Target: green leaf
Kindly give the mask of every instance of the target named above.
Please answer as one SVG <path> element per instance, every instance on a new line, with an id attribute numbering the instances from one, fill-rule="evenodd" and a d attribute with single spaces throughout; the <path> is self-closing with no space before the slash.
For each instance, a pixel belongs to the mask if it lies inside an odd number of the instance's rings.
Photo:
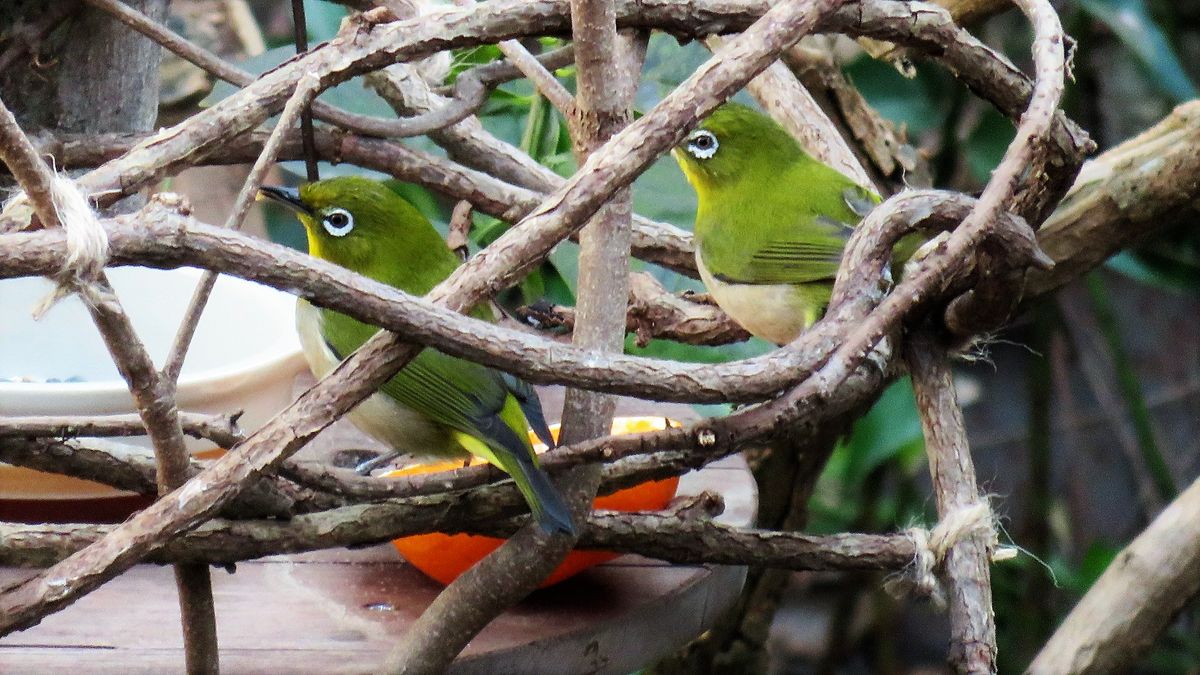
<path id="1" fill-rule="evenodd" d="M 1175 51 L 1161 28 L 1150 15 L 1145 0 L 1079 0 L 1081 7 L 1089 14 L 1106 25 L 1151 74 L 1154 84 L 1177 103 L 1196 98 L 1198 94 L 1197 88 L 1182 66 Z"/>
<path id="2" fill-rule="evenodd" d="M 844 445 L 849 458 L 847 466 L 847 478 L 854 482 L 858 482 L 877 467 L 889 461 L 900 458 L 910 460 L 923 454 L 923 436 L 910 381 L 906 377 L 890 385 L 884 392 L 868 413 L 857 421 L 849 438 Z"/>
<path id="3" fill-rule="evenodd" d="M 965 155 L 972 177 L 981 184 L 986 183 L 994 169 L 999 163 L 1015 135 L 1015 129 L 1009 119 L 989 106 L 980 116 L 979 121 L 966 140 Z"/>
<path id="4" fill-rule="evenodd" d="M 461 73 L 473 67 L 501 59 L 503 55 L 498 46 L 491 44 L 453 50 L 451 54 L 451 68 L 446 82 L 453 84 Z"/>
<path id="5" fill-rule="evenodd" d="M 880 114 L 896 123 L 906 126 L 910 138 L 916 138 L 927 132 L 941 128 L 949 110 L 949 82 L 946 75 L 922 64 L 918 64 L 916 77 L 909 79 L 900 74 L 893 66 L 871 58 L 864 57 L 856 60 L 845 70 L 866 99 Z"/>

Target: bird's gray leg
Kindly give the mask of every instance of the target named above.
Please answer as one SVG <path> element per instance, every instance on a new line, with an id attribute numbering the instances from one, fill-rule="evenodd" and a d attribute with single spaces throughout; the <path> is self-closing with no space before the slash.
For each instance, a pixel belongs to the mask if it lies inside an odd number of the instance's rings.
<path id="1" fill-rule="evenodd" d="M 370 475 L 374 470 L 391 462 L 402 454 L 400 451 L 391 451 L 362 462 L 355 467 L 355 473 L 362 476 Z"/>

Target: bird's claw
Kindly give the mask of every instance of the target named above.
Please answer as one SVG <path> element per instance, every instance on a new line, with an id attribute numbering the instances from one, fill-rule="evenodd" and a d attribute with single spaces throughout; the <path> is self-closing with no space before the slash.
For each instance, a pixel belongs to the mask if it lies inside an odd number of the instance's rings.
<path id="1" fill-rule="evenodd" d="M 361 476 L 368 476 L 376 469 L 389 463 L 401 455 L 400 452 L 392 451 L 362 462 L 355 467 L 354 472 Z"/>

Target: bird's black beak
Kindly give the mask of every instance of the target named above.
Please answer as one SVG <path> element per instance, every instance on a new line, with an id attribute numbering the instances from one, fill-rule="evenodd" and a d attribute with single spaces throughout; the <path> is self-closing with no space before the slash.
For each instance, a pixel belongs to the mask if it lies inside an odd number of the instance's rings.
<path id="1" fill-rule="evenodd" d="M 312 211 L 301 199 L 298 190 L 294 188 L 270 186 L 263 186 L 259 188 L 258 195 L 259 199 L 266 199 L 278 203 L 298 212 L 311 215 Z"/>

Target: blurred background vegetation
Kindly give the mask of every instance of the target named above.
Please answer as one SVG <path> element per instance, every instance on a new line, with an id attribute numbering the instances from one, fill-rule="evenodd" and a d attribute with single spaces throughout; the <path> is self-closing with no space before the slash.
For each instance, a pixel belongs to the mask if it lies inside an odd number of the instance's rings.
<path id="1" fill-rule="evenodd" d="M 1002 670 L 1018 673 L 1116 553 L 1177 491 L 1200 473 L 1200 229 L 1187 222 L 1131 250 L 1044 302 L 959 365 L 958 380 L 981 482 L 1002 517 L 1006 538 L 1030 553 L 993 568 Z M 1066 110 L 1106 149 L 1150 126 L 1180 102 L 1194 98 L 1200 75 L 1200 0 L 1069 0 L 1055 3 L 1077 48 Z M 877 574 L 796 574 L 790 579 L 767 643 L 773 673 L 940 673 L 945 655 L 945 618 L 920 601 L 897 601 L 884 594 Z M 817 486 L 809 511 L 809 531 L 889 531 L 935 521 L 918 420 L 907 380 L 895 383 L 836 449 Z M 918 64 L 912 79 L 854 49 L 838 49 L 845 72 L 873 106 L 906 133 L 908 142 L 928 160 L 935 186 L 978 192 L 1015 132 L 1011 123 L 935 67 Z M 496 89 L 480 117 L 486 128 L 565 176 L 575 169 L 564 122 L 522 79 Z M 263 43 L 241 36 L 230 42 L 227 26 L 206 22 L 205 3 L 175 1 L 173 27 L 229 54 L 250 70 L 263 71 L 293 54 L 289 3 L 273 0 L 247 3 Z M 702 46 L 654 35 L 635 104 L 644 112 L 708 57 Z M 646 216 L 690 228 L 695 198 L 668 157 L 651 168 L 635 185 L 635 208 Z M 1139 668 L 1144 673 L 1200 673 L 1200 618 L 1193 603 Z M 539 271 L 504 299 L 515 306 L 541 299 L 573 305 L 577 246 L 565 242 Z M 227 95 L 232 89 L 208 83 L 182 64 L 167 61 L 163 119 Z M 1028 71 L 1029 30 L 1022 16 L 1010 9 L 971 26 L 974 33 Z M 757 340 L 713 349 L 656 341 L 636 351 L 673 359 L 715 362 L 759 354 L 769 346 Z M 391 117 L 387 104 L 356 80 L 325 93 L 323 99 L 352 111 Z M 346 10 L 337 4 L 306 0 L 309 35 L 313 42 L 333 36 Z M 452 203 L 414 186 L 396 186 L 444 229 Z M 304 240 L 288 215 L 267 211 L 265 226 L 271 237 L 302 249 Z M 449 78 L 470 65 L 500 57 L 495 47 L 455 52 Z M 485 246 L 509 225 L 475 215 L 473 246 Z M 699 289 L 699 282 L 637 262 L 672 290 Z M 427 151 L 445 154 L 426 138 L 405 141 Z M 322 164 L 322 176 L 363 170 Z M 534 51 L 554 48 L 559 40 L 530 41 Z M 286 166 L 290 181 L 301 181 L 303 167 Z M 572 69 L 557 73 L 571 87 Z"/>

